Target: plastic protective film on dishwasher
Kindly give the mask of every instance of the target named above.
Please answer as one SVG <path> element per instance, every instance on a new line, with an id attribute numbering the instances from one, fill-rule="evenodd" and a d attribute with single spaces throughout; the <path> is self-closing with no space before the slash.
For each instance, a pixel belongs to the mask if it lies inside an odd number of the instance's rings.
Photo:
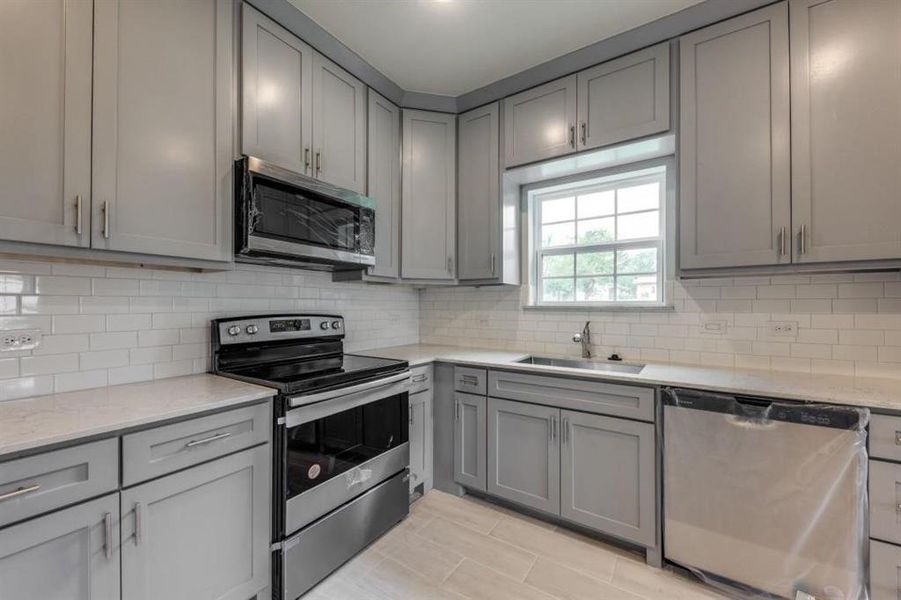
<path id="1" fill-rule="evenodd" d="M 870 413 L 866 409 L 738 397 L 667 388 L 663 393 L 664 413 L 664 552 L 666 559 L 687 569 L 706 582 L 740 598 L 789 598 L 793 600 L 866 600 L 867 476 L 866 428 Z"/>

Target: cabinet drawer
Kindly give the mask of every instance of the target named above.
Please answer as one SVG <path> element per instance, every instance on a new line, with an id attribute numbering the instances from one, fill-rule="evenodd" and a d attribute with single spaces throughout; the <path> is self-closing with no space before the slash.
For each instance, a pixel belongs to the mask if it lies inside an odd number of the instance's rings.
<path id="1" fill-rule="evenodd" d="M 870 584 L 871 600 L 897 600 L 901 595 L 901 551 L 901 547 L 896 546 L 874 540 L 870 540 Z"/>
<path id="2" fill-rule="evenodd" d="M 115 490 L 118 486 L 118 440 L 113 438 L 0 463 L 0 526 L 2 526 Z"/>
<path id="3" fill-rule="evenodd" d="M 487 385 L 486 377 L 487 371 L 484 369 L 461 367 L 457 366 L 454 370 L 454 385 L 456 391 L 478 395 L 486 395 Z"/>
<path id="4" fill-rule="evenodd" d="M 875 460 L 869 460 L 869 499 L 870 533 L 871 537 L 895 543 L 901 544 L 901 465 Z"/>
<path id="5" fill-rule="evenodd" d="M 432 365 L 425 365 L 423 366 L 415 367 L 411 368 L 411 381 L 410 394 L 412 394 L 430 389 L 432 386 L 433 373 L 432 369 Z"/>
<path id="6" fill-rule="evenodd" d="M 869 454 L 873 457 L 896 461 L 901 461 L 901 417 L 876 414 L 872 414 L 870 423 L 869 436 Z"/>
<path id="7" fill-rule="evenodd" d="M 555 406 L 579 411 L 623 417 L 654 422 L 654 389 L 627 385 L 614 384 L 597 381 L 535 375 L 491 370 L 488 379 L 488 396 Z"/>
<path id="8" fill-rule="evenodd" d="M 123 436 L 123 486 L 128 486 L 172 472 L 245 448 L 269 441 L 272 427 L 270 402 L 229 411 Z"/>

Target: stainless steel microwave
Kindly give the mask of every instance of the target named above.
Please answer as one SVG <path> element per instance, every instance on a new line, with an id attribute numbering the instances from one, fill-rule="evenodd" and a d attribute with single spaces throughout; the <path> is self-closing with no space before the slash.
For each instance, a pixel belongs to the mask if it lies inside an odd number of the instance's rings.
<path id="1" fill-rule="evenodd" d="M 312 178 L 298 174 L 257 158 L 244 156 L 235 163 L 236 186 L 235 251 L 237 261 L 272 264 L 282 264 L 320 270 L 348 270 L 361 269 L 375 264 L 374 247 L 375 201 L 358 193 L 333 186 Z"/>

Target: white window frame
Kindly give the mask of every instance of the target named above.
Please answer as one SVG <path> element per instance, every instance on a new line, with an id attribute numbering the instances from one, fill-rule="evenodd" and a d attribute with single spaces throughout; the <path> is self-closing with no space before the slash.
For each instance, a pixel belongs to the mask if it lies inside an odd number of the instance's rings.
<path id="1" fill-rule="evenodd" d="M 534 184 L 526 190 L 529 228 L 528 242 L 530 286 L 529 305 L 535 307 L 566 308 L 641 308 L 666 306 L 666 286 L 668 233 L 666 219 L 669 208 L 667 203 L 669 170 L 664 163 L 652 167 L 620 168 L 617 173 L 601 177 L 596 173 L 591 176 L 556 184 Z M 605 242 L 590 244 L 575 244 L 544 249 L 540 247 L 541 237 L 541 200 L 598 192 L 651 182 L 659 182 L 659 203 L 657 209 L 647 209 L 619 213 L 614 211 L 613 216 L 636 214 L 657 210 L 660 219 L 657 237 Z M 543 256 L 576 254 L 580 252 L 613 251 L 634 248 L 645 248 L 654 246 L 657 250 L 657 283 L 658 297 L 656 301 L 621 300 L 581 302 L 575 300 L 571 301 L 555 302 L 542 300 L 542 286 L 541 265 Z M 616 287 L 617 267 L 615 259 L 611 276 Z M 576 203 L 573 222 L 578 223 L 578 203 Z M 574 260 L 573 281 L 577 279 Z"/>

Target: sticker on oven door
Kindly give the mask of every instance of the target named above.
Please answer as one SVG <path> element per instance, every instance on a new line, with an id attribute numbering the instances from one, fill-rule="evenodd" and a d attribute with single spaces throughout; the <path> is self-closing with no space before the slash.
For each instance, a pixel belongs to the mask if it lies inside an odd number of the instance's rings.
<path id="1" fill-rule="evenodd" d="M 308 479 L 312 480 L 317 478 L 321 472 L 321 468 L 319 464 L 314 464 L 310 466 L 307 473 Z"/>

